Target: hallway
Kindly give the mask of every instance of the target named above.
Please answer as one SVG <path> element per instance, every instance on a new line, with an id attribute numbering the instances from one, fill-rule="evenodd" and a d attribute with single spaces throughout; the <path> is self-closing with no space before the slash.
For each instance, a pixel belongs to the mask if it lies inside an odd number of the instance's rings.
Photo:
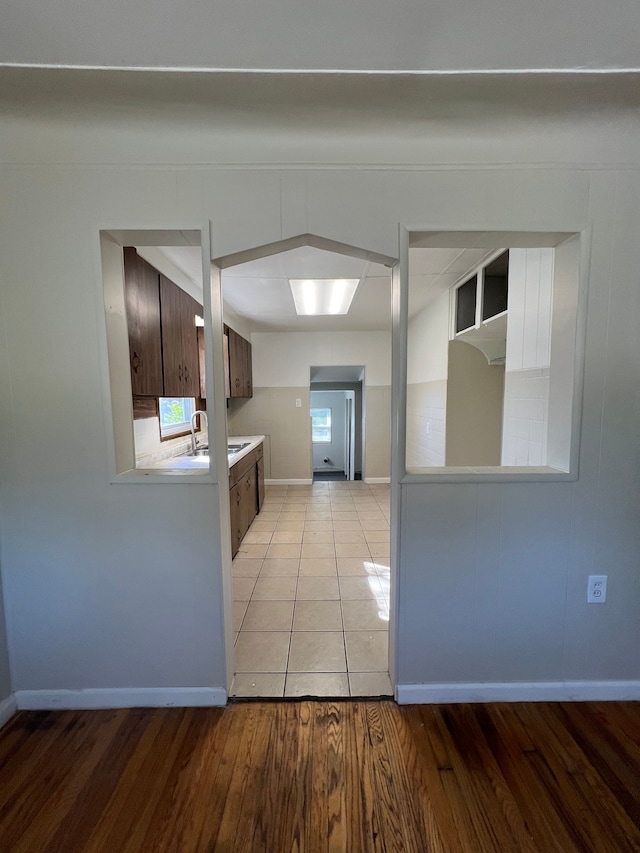
<path id="1" fill-rule="evenodd" d="M 233 563 L 235 654 L 235 676 L 231 697 L 333 697 L 393 695 L 388 673 L 389 567 L 390 563 L 389 486 L 353 481 L 315 483 L 308 486 L 268 486 L 263 507 L 247 534 Z"/>

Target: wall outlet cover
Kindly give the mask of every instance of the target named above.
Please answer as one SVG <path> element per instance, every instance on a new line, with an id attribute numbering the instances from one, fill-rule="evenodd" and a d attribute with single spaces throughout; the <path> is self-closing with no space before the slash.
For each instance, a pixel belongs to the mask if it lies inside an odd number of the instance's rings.
<path id="1" fill-rule="evenodd" d="M 588 580 L 587 603 L 605 603 L 606 599 L 607 585 L 607 575 L 590 575 Z"/>

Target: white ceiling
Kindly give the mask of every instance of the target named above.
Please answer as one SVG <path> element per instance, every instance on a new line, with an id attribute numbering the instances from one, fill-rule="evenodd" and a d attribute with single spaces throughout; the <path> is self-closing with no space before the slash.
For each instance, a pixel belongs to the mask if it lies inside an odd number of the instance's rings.
<path id="1" fill-rule="evenodd" d="M 390 269 L 379 264 L 311 247 L 305 246 L 225 269 L 222 273 L 223 299 L 235 312 L 249 321 L 255 331 L 320 331 L 325 329 L 359 331 L 390 328 L 390 306 L 391 290 Z M 348 314 L 336 316 L 297 316 L 288 278 L 354 278 L 361 279 Z"/>
<path id="2" fill-rule="evenodd" d="M 344 366 L 310 366 L 310 380 L 312 383 L 317 382 L 338 382 L 353 383 L 362 380 L 364 376 L 365 367 L 361 365 L 348 365 Z"/>
<path id="3" fill-rule="evenodd" d="M 521 0 L 450 0 L 446 3 L 404 0 L 351 0 L 347 3 L 312 0 L 259 0 L 203 2 L 199 0 L 110 0 L 4 0 L 0 33 L 0 54 L 5 62 L 70 66 L 174 68 L 337 69 L 419 69 L 448 71 L 478 69 L 637 68 L 640 9 L 637 0 L 602 1 L 565 0 L 561 3 L 534 3 Z"/>
<path id="4" fill-rule="evenodd" d="M 380 264 L 312 247 L 305 246 L 227 268 L 222 271 L 222 287 L 224 303 L 247 321 L 253 331 L 285 332 L 290 331 L 362 331 L 389 330 L 391 326 L 391 280 L 390 269 Z M 410 248 L 409 253 L 409 316 L 413 317 L 439 295 L 480 264 L 491 251 L 485 248 Z M 288 278 L 359 278 L 360 282 L 348 315 L 311 317 L 296 315 Z M 201 256 L 199 247 L 163 247 L 163 252 L 176 267 L 201 288 Z"/>
<path id="5" fill-rule="evenodd" d="M 409 318 L 413 317 L 427 306 L 438 296 L 479 265 L 484 258 L 491 254 L 491 250 L 484 248 L 465 249 L 461 248 L 409 248 Z"/>

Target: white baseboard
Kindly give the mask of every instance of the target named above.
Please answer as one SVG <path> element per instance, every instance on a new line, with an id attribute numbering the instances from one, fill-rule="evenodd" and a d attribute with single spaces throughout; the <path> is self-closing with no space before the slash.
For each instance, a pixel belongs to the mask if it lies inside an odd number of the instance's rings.
<path id="1" fill-rule="evenodd" d="M 82 690 L 19 690 L 14 694 L 18 710 L 74 710 L 149 707 L 214 707 L 224 706 L 227 701 L 227 692 L 222 688 L 97 688 Z"/>
<path id="2" fill-rule="evenodd" d="M 640 700 L 640 681 L 560 681 L 553 682 L 475 683 L 427 684 L 398 684 L 396 691 L 397 703 L 402 704 L 476 703 L 495 702 L 576 701 L 629 701 Z"/>
<path id="3" fill-rule="evenodd" d="M 265 486 L 272 485 L 276 486 L 283 485 L 311 485 L 313 481 L 309 478 L 304 479 L 265 479 Z"/>
<path id="4" fill-rule="evenodd" d="M 9 721 L 18 710 L 15 694 L 11 694 L 10 696 L 0 702 L 0 728 L 5 725 L 5 723 Z"/>
<path id="5" fill-rule="evenodd" d="M 370 484 L 390 484 L 390 477 L 382 477 L 372 478 L 366 477 L 364 480 L 365 483 Z"/>

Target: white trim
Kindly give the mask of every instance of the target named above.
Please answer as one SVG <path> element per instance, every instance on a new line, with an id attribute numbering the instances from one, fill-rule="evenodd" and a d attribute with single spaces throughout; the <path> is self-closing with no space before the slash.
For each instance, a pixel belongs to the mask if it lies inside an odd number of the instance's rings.
<path id="1" fill-rule="evenodd" d="M 489 683 L 399 684 L 396 688 L 396 699 L 399 704 L 429 704 L 452 703 L 492 702 L 555 701 L 640 701 L 640 681 L 580 681 Z"/>
<path id="2" fill-rule="evenodd" d="M 6 61 L 0 63 L 0 68 L 10 68 L 48 70 L 58 70 L 144 72 L 160 72 L 213 74 L 228 73 L 240 74 L 301 75 L 321 74 L 326 75 L 399 76 L 454 77 L 521 75 L 558 75 L 571 74 L 588 76 L 619 75 L 635 74 L 640 71 L 640 67 L 631 66 L 598 68 L 566 66 L 556 67 L 528 68 L 417 69 L 413 68 L 402 69 L 330 68 L 306 68 L 302 67 L 282 68 L 257 67 L 253 68 L 225 66 L 152 66 L 109 65 L 66 63 L 45 63 Z"/>
<path id="3" fill-rule="evenodd" d="M 0 728 L 6 724 L 14 715 L 17 711 L 18 707 L 15 694 L 11 694 L 10 696 L 0 702 Z"/>
<path id="4" fill-rule="evenodd" d="M 227 692 L 222 688 L 193 687 L 195 688 L 95 688 L 83 690 L 19 690 L 14 694 L 18 710 L 72 710 L 145 707 L 196 707 L 225 706 L 227 701 Z"/>
<path id="5" fill-rule="evenodd" d="M 365 477 L 364 482 L 368 484 L 390 484 L 390 477 Z"/>
<path id="6" fill-rule="evenodd" d="M 283 485 L 312 485 L 313 481 L 311 478 L 304 478 L 300 479 L 265 479 L 265 486 L 272 485 L 276 486 Z"/>

